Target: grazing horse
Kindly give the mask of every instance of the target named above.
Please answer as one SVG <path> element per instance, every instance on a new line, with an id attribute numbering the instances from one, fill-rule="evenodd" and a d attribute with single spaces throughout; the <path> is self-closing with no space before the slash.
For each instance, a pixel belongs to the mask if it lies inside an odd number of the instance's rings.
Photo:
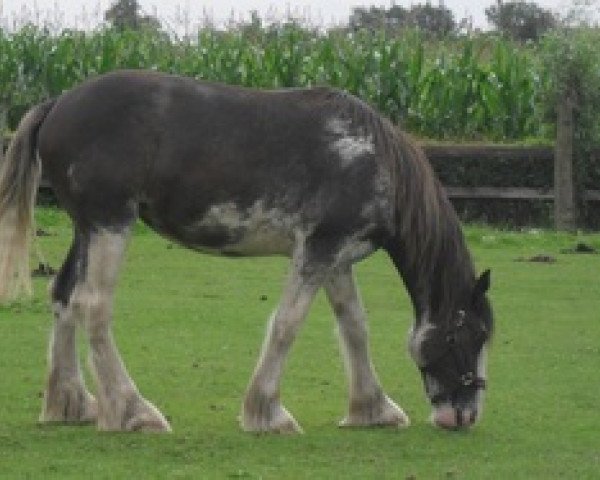
<path id="1" fill-rule="evenodd" d="M 366 320 L 351 266 L 381 248 L 389 254 L 411 297 L 416 319 L 409 338 L 409 351 L 421 372 L 435 425 L 452 429 L 472 425 L 481 413 L 487 345 L 492 333 L 492 312 L 486 296 L 490 281 L 489 271 L 477 277 L 455 213 L 420 148 L 367 105 L 351 95 L 329 88 L 261 91 L 209 83 L 154 72 L 119 71 L 94 78 L 52 100 L 33 107 L 20 122 L 0 171 L 0 297 L 7 298 L 30 288 L 28 262 L 34 200 L 42 166 L 60 202 L 73 221 L 74 236 L 70 250 L 50 288 L 54 319 L 49 349 L 49 369 L 40 421 L 45 422 L 96 422 L 100 430 L 171 430 L 168 422 L 158 409 L 140 394 L 121 359 L 111 332 L 113 293 L 133 223 L 139 218 L 159 233 L 189 248 L 226 255 L 288 254 L 292 263 L 281 300 L 271 318 L 262 350 L 244 398 L 240 418 L 242 429 L 254 432 L 296 432 L 302 429 L 280 401 L 280 382 L 286 356 L 317 291 L 323 286 L 335 313 L 346 362 L 349 387 L 349 408 L 341 426 L 405 426 L 410 423 L 403 410 L 384 393 L 369 356 Z M 85 329 L 90 345 L 90 364 L 98 385 L 95 397 L 86 388 L 76 354 L 75 331 L 79 324 Z"/>

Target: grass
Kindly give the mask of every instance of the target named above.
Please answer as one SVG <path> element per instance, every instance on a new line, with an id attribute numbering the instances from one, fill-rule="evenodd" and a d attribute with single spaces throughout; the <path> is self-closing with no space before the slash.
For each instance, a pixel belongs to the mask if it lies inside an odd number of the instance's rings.
<path id="1" fill-rule="evenodd" d="M 414 424 L 407 430 L 375 429 L 341 430 L 335 426 L 346 408 L 346 386 L 333 326 L 333 316 L 322 294 L 318 298 L 289 358 L 282 387 L 283 401 L 307 431 L 303 436 L 258 436 L 242 433 L 235 422 L 242 396 L 259 351 L 266 319 L 277 301 L 286 269 L 285 258 L 228 259 L 196 254 L 172 245 L 140 225 L 135 231 L 117 293 L 115 312 L 115 334 L 124 358 L 141 391 L 172 419 L 173 435 L 98 433 L 94 427 L 37 426 L 44 380 L 46 343 L 51 317 L 45 291 L 46 279 L 36 279 L 33 300 L 0 307 L 0 478 L 167 478 L 242 478 L 246 479 L 315 478 L 473 479 L 596 478 L 600 467 L 598 428 L 600 308 L 599 256 L 560 254 L 560 250 L 583 241 L 600 249 L 600 235 L 569 235 L 533 230 L 516 234 L 472 225 L 464 229 L 479 269 L 492 267 L 492 297 L 497 319 L 497 331 L 489 362 L 490 383 L 483 421 L 469 433 L 445 432 L 433 428 L 427 421 L 429 411 L 418 374 L 406 352 L 406 333 L 413 314 L 400 280 L 383 254 L 378 254 L 358 265 L 358 279 L 369 314 L 374 361 L 386 390 L 408 412 Z M 70 240 L 70 225 L 62 213 L 49 209 L 38 209 L 38 224 L 52 235 L 38 240 L 51 265 L 59 266 Z M 542 252 L 558 259 L 554 265 L 513 261 Z"/>

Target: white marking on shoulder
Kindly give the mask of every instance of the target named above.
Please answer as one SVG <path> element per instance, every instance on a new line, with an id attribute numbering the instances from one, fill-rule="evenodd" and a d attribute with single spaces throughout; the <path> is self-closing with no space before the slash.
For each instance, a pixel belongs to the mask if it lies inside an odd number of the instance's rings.
<path id="1" fill-rule="evenodd" d="M 348 136 L 350 127 L 350 121 L 345 119 L 337 118 L 339 117 L 335 117 L 328 120 L 326 124 L 326 127 L 329 132 L 335 135 L 342 136 Z"/>
<path id="2" fill-rule="evenodd" d="M 335 151 L 339 154 L 342 166 L 347 167 L 357 159 L 366 154 L 373 154 L 375 151 L 372 135 L 359 135 L 350 133 L 350 121 L 338 118 L 332 118 L 327 121 L 326 128 L 330 133 L 339 137 L 331 143 L 331 149 Z"/>

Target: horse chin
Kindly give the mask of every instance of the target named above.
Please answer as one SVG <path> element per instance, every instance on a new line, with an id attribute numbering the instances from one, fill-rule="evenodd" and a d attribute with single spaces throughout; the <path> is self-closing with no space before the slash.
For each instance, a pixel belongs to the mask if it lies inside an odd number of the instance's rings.
<path id="1" fill-rule="evenodd" d="M 476 424 L 480 417 L 479 412 L 477 407 L 473 405 L 469 405 L 464 407 L 460 406 L 454 406 L 448 403 L 438 405 L 434 405 L 431 420 L 432 424 L 443 429 L 450 430 L 464 430 L 468 429 Z"/>

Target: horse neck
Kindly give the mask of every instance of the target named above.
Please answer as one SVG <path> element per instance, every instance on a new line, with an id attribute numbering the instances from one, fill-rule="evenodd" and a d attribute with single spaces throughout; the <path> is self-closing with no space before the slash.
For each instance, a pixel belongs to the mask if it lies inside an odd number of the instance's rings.
<path id="1" fill-rule="evenodd" d="M 392 246 L 388 251 L 410 295 L 415 312 L 417 324 L 426 317 L 431 321 L 442 321 L 456 309 L 460 307 L 460 302 L 467 299 L 475 283 L 474 267 L 458 219 L 441 186 L 434 179 L 433 196 L 427 200 L 430 208 L 421 208 L 421 202 L 414 202 L 415 208 L 404 211 L 403 220 Z"/>

